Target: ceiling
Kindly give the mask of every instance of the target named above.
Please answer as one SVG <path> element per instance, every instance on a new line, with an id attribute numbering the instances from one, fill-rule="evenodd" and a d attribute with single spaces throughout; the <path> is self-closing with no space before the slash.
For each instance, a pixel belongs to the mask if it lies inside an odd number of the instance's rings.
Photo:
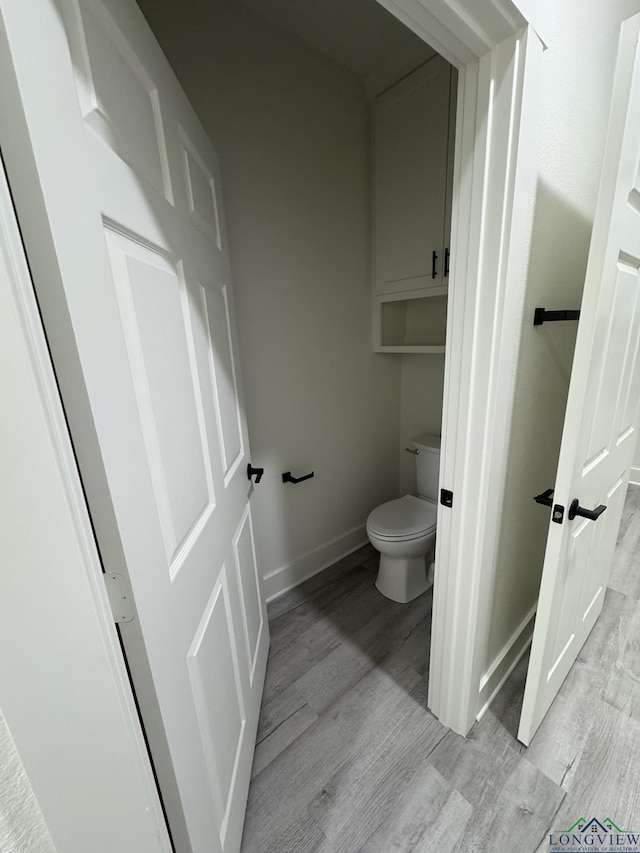
<path id="1" fill-rule="evenodd" d="M 434 54 L 433 50 L 389 13 L 375 0 L 240 0 L 244 5 L 298 36 L 341 65 L 347 67 L 363 78 L 370 76 L 386 65 L 398 62 L 398 57 L 413 55 L 420 61 L 424 61 Z"/>

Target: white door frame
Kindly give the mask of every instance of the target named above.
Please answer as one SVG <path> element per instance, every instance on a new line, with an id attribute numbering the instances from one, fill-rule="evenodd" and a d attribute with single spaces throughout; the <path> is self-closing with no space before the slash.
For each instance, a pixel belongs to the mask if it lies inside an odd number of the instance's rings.
<path id="1" fill-rule="evenodd" d="M 443 433 L 442 485 L 454 491 L 454 512 L 440 507 L 438 559 L 430 684 L 430 706 L 444 724 L 466 735 L 483 698 L 503 676 L 504 660 L 485 681 L 480 670 L 488 620 L 488 600 L 495 563 L 497 522 L 503 505 L 506 452 L 532 217 L 535 174 L 532 134 L 541 43 L 511 0 L 378 0 L 459 69 L 459 83 L 452 233 L 452 267 Z M 46 86 L 41 57 L 24 15 L 15 14 L 24 0 L 0 0 L 0 140 L 26 246 L 39 244 L 32 274 L 102 555 L 111 568 L 123 559 L 118 553 L 105 554 L 104 543 L 118 540 L 112 533 L 115 520 L 79 364 L 32 147 L 17 84 Z M 115 674 L 113 689 L 139 745 L 141 726 L 121 678 L 124 669 L 109 610 L 101 605 L 95 612 Z M 71 100 L 52 90 L 48 114 L 29 118 L 47 130 L 51 157 L 58 158 L 61 193 L 73 154 L 56 145 L 56 110 L 77 109 Z M 54 0 L 36 0 L 39 38 L 62 27 Z M 80 584 L 96 590 L 100 571 L 99 561 L 86 559 Z M 73 508 L 79 526 L 87 523 L 85 508 L 75 501 Z M 3 28 L 12 26 L 13 56 L 7 46 Z M 77 677 L 78 689 L 82 687 L 82 673 L 67 670 L 67 678 Z M 78 811 L 85 809 L 81 795 L 74 802 Z M 157 850 L 167 849 L 159 838 Z"/>
<path id="2" fill-rule="evenodd" d="M 504 503 L 508 443 L 520 338 L 535 194 L 536 166 L 534 145 L 538 79 L 543 43 L 510 0 L 496 3 L 470 0 L 450 5 L 436 0 L 377 0 L 458 68 L 458 84 L 449 291 L 440 485 L 453 492 L 453 510 L 439 506 L 428 705 L 442 723 L 465 736 L 482 710 L 492 699 L 530 643 L 533 627 L 533 613 L 485 672 L 491 596 L 497 556 L 499 521 Z"/>

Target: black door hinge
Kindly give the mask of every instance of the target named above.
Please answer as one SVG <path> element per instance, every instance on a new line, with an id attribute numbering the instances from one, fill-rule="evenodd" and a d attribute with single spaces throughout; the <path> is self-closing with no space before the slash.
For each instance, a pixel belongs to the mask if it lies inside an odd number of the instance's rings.
<path id="1" fill-rule="evenodd" d="M 452 508 L 453 502 L 453 492 L 445 489 L 441 489 L 440 496 L 440 501 L 443 506 L 450 508 Z"/>

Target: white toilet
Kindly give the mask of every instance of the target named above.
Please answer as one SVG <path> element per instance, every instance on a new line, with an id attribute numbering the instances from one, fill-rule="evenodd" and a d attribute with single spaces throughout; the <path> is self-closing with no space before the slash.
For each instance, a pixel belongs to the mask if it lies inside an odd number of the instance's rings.
<path id="1" fill-rule="evenodd" d="M 433 581 L 426 567 L 432 563 L 435 547 L 440 448 L 441 442 L 440 437 L 424 434 L 412 440 L 407 450 L 416 456 L 418 497 L 410 495 L 382 504 L 371 512 L 367 520 L 367 533 L 372 545 L 381 553 L 376 585 L 379 591 L 388 598 L 401 603 L 407 603 L 427 590 Z"/>

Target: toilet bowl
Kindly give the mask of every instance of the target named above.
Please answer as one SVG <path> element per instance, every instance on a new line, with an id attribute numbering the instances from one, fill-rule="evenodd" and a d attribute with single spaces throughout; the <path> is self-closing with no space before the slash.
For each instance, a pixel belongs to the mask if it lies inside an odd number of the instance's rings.
<path id="1" fill-rule="evenodd" d="M 380 554 L 379 569 L 375 585 L 383 595 L 397 602 L 406 603 L 424 592 L 431 586 L 433 573 L 430 569 L 435 550 L 439 464 L 441 440 L 439 436 L 424 434 L 412 440 L 406 450 L 415 456 L 418 496 L 409 495 L 381 504 L 369 514 L 366 527 L 370 542 Z"/>
<path id="2" fill-rule="evenodd" d="M 400 603 L 407 603 L 427 590 L 431 583 L 427 566 L 432 562 L 435 540 L 437 507 L 428 500 L 407 495 L 399 499 L 382 504 L 372 511 L 367 520 L 367 533 L 372 546 L 381 553 L 376 584 L 377 589 L 388 598 Z"/>

